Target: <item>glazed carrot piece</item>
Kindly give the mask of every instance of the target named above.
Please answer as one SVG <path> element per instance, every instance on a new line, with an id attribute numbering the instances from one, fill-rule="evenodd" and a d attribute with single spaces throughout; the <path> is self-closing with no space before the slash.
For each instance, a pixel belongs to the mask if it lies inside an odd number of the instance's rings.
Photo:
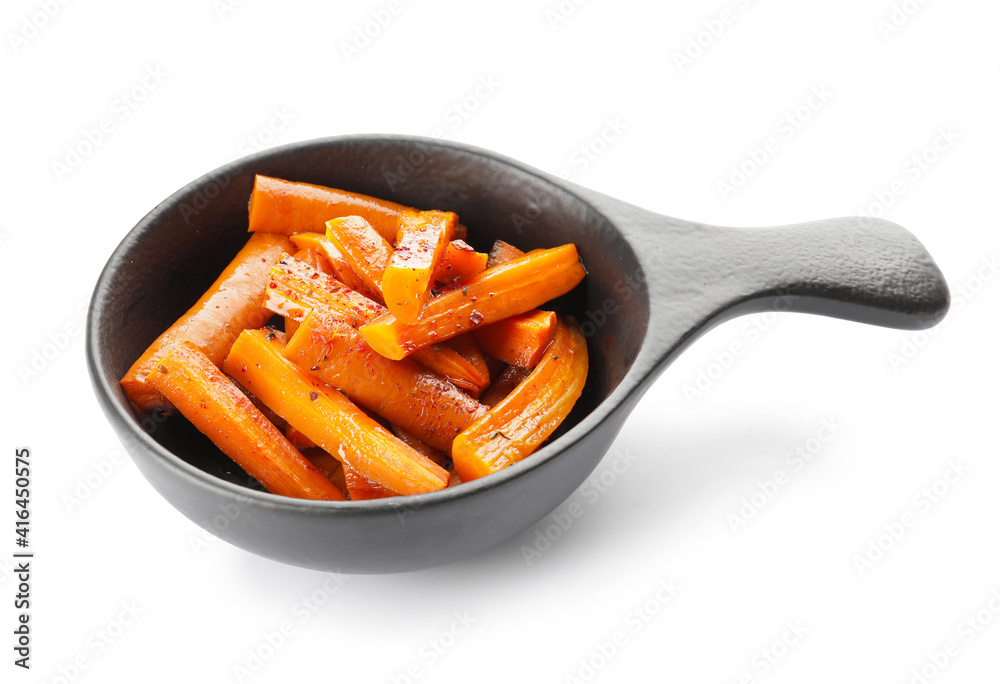
<path id="1" fill-rule="evenodd" d="M 451 240 L 447 247 L 441 261 L 436 268 L 432 278 L 433 281 L 448 284 L 467 280 L 485 270 L 488 258 L 487 254 L 478 252 L 461 239 Z"/>
<path id="2" fill-rule="evenodd" d="M 387 240 L 393 240 L 397 232 L 399 211 L 410 207 L 358 193 L 257 175 L 249 206 L 249 230 L 253 232 L 275 233 L 288 235 L 301 232 L 324 233 L 326 221 L 343 216 L 356 215 L 363 217 Z M 459 224 L 455 236 L 466 239 L 467 229 Z"/>
<path id="3" fill-rule="evenodd" d="M 569 413 L 581 394 L 585 384 L 588 370 L 588 354 L 585 339 L 576 323 L 559 320 L 555 338 L 542 359 L 528 377 L 501 401 L 456 437 L 452 449 L 454 465 L 462 481 L 467 482 L 499 470 L 525 458 L 550 436 Z"/>
<path id="4" fill-rule="evenodd" d="M 380 294 L 376 294 L 368 287 L 343 255 L 324 234 L 314 233 L 298 233 L 290 237 L 292 242 L 301 249 L 313 249 L 325 256 L 332 269 L 332 274 L 334 278 L 350 288 L 362 294 L 371 299 L 380 299 Z"/>
<path id="5" fill-rule="evenodd" d="M 333 270 L 328 261 L 325 257 L 315 250 L 306 248 L 308 249 L 299 249 L 293 256 L 293 258 L 306 263 L 314 269 L 328 275 L 333 275 Z M 298 326 L 298 322 L 292 318 L 286 316 L 284 319 L 284 332 L 289 336 L 295 333 Z"/>
<path id="6" fill-rule="evenodd" d="M 380 499 L 397 496 L 395 492 L 370 480 L 353 468 L 344 463 L 343 470 L 347 490 L 351 501 Z"/>
<path id="7" fill-rule="evenodd" d="M 464 334 L 453 338 L 445 344 L 449 346 L 457 352 L 465 359 L 474 366 L 477 371 L 486 380 L 486 384 L 489 384 L 490 374 L 487 362 L 479 346 L 470 334 Z M 474 393 L 474 397 L 478 395 L 486 385 L 484 385 L 480 390 Z"/>
<path id="8" fill-rule="evenodd" d="M 282 346 L 274 340 L 267 340 L 264 332 L 247 330 L 238 338 L 224 364 L 224 369 L 257 395 L 263 402 L 321 448 L 374 481 L 399 494 L 413 494 L 441 489 L 447 484 L 448 476 L 446 471 L 403 443 L 362 411 L 338 391 L 325 386 L 285 359 Z"/>
<path id="9" fill-rule="evenodd" d="M 447 486 L 448 488 L 460 485 L 462 481 L 453 466 L 448 472 L 450 477 Z"/>
<path id="10" fill-rule="evenodd" d="M 292 445 L 236 387 L 197 346 L 183 340 L 159 359 L 146 381 L 159 391 L 199 430 L 207 436 L 228 456 L 272 493 L 297 498 L 328 500 L 343 500 L 343 494 Z"/>
<path id="11" fill-rule="evenodd" d="M 384 238 L 361 216 L 349 216 L 327 221 L 326 237 L 345 257 L 353 269 L 371 291 L 378 294 L 378 300 L 383 302 L 382 289 L 382 279 L 393 253 L 393 246 Z"/>
<path id="12" fill-rule="evenodd" d="M 374 350 L 388 358 L 401 359 L 416 350 L 474 329 L 530 310 L 573 289 L 586 276 L 574 244 L 567 244 L 553 249 L 539 250 L 483 272 L 463 284 L 461 288 L 443 294 L 427 302 L 417 321 L 409 325 L 388 314 L 363 326 L 360 331 Z"/>
<path id="13" fill-rule="evenodd" d="M 297 449 L 302 450 L 310 449 L 316 447 L 316 444 L 295 427 L 287 424 L 284 433 L 286 437 Z"/>
<path id="14" fill-rule="evenodd" d="M 395 246 L 382 276 L 381 289 L 387 307 L 396 318 L 409 323 L 416 320 L 426 301 L 434 272 L 440 263 L 453 236 L 458 217 L 452 212 L 428 211 L 423 212 L 405 211 L 400 214 Z"/>
<path id="15" fill-rule="evenodd" d="M 343 467 L 341 463 L 319 447 L 315 447 L 302 450 L 302 454 L 342 492 L 346 495 L 347 490 Z"/>
<path id="16" fill-rule="evenodd" d="M 509 365 L 499 374 L 497 378 L 483 394 L 479 399 L 482 404 L 490 408 L 492 408 L 502 400 L 530 374 L 531 370 L 517 366 Z"/>
<path id="17" fill-rule="evenodd" d="M 385 307 L 362 296 L 329 277 L 317 272 L 306 264 L 285 256 L 271 269 L 271 281 L 267 289 L 266 305 L 271 311 L 286 316 L 286 320 L 300 321 L 316 306 L 349 318 L 358 325 L 362 325 L 386 313 Z M 479 368 L 447 345 L 433 345 L 414 354 L 413 360 L 428 369 L 437 373 L 457 386 L 474 394 L 480 393 L 489 383 L 489 377 L 480 372 Z"/>
<path id="18" fill-rule="evenodd" d="M 496 240 L 489 253 L 486 265 L 487 269 L 507 263 L 517 258 L 524 256 L 524 252 L 516 247 L 501 240 Z"/>
<path id="19" fill-rule="evenodd" d="M 546 348 L 555 335 L 557 318 L 555 312 L 536 310 L 510 317 L 473 331 L 472 335 L 483 352 L 508 364 L 529 369 L 533 368 L 541 358 Z"/>
<path id="20" fill-rule="evenodd" d="M 417 437 L 400 426 L 392 424 L 390 427 L 391 431 L 403 442 L 439 465 L 443 465 L 446 460 L 446 456 L 441 452 L 420 441 Z"/>
<path id="21" fill-rule="evenodd" d="M 447 451 L 454 436 L 464 429 L 484 411 L 484 407 L 450 383 L 431 372 L 422 369 L 411 360 L 393 361 L 373 352 L 351 323 L 335 315 L 324 315 L 317 309 L 306 317 L 284 351 L 285 357 L 329 385 L 342 391 L 358 404 L 413 433 L 419 439 L 435 449 Z M 371 479 L 382 482 L 362 470 Z"/>
<path id="22" fill-rule="evenodd" d="M 271 315 L 264 307 L 264 290 L 269 278 L 269 270 L 282 254 L 293 247 L 286 237 L 278 235 L 254 234 L 210 287 L 193 306 L 151 344 L 123 377 L 121 385 L 130 402 L 138 409 L 145 412 L 157 410 L 168 411 L 172 408 L 160 392 L 146 384 L 145 379 L 156 366 L 159 358 L 167 349 L 184 340 L 188 340 L 203 351 L 214 364 L 221 364 L 233 342 L 243 329 L 261 327 Z"/>

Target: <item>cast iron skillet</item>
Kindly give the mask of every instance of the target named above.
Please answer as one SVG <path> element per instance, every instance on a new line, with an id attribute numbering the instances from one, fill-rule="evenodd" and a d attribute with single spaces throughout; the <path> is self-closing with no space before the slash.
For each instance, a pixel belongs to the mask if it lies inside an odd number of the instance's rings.
<path id="1" fill-rule="evenodd" d="M 166 199 L 139 222 L 111 256 L 96 285 L 88 317 L 87 358 L 94 387 L 104 412 L 145 477 L 177 509 L 213 534 L 247 550 L 284 562 L 316 569 L 376 573 L 422 568 L 477 554 L 530 527 L 570 496 L 598 464 L 636 403 L 666 366 L 694 340 L 719 323 L 742 314 L 772 310 L 804 312 L 905 329 L 928 328 L 942 319 L 950 303 L 945 278 L 921 244 L 900 226 L 877 219 L 845 218 L 767 229 L 727 229 L 666 217 L 568 183 L 491 152 L 438 140 L 381 135 L 328 138 L 290 145 L 242 158 L 201 178 Z M 247 238 L 247 204 L 255 173 L 348 189 L 414 206 L 456 211 L 471 230 L 473 245 L 484 250 L 498 238 L 528 249 L 575 242 L 589 274 L 583 283 L 555 305 L 578 318 L 588 338 L 591 366 L 585 393 L 559 435 L 529 458 L 504 471 L 454 489 L 403 498 L 356 502 L 308 502 L 268 494 L 184 420 L 136 416 L 117 382 L 146 346 L 198 298 Z"/>

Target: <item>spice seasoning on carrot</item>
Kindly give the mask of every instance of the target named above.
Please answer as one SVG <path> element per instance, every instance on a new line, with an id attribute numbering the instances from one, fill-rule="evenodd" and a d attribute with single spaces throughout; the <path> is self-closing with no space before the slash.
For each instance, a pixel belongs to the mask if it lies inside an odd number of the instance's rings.
<path id="1" fill-rule="evenodd" d="M 457 216 L 451 212 L 429 211 L 423 212 L 405 211 L 400 214 L 395 248 L 382 275 L 381 288 L 386 304 L 392 314 L 405 322 L 414 322 L 422 309 L 432 282 L 432 276 L 443 258 L 454 232 Z"/>

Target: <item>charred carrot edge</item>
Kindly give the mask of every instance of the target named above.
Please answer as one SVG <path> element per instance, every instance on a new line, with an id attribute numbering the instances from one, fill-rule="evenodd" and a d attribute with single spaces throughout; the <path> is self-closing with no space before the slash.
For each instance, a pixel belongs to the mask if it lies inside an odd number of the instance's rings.
<path id="1" fill-rule="evenodd" d="M 530 310 L 573 289 L 586 276 L 574 244 L 562 246 L 525 255 L 505 264 L 487 270 L 463 284 L 461 288 L 443 294 L 429 301 L 414 324 L 406 324 L 387 314 L 361 328 L 361 332 L 374 350 L 390 359 L 402 359 L 414 351 L 474 329 Z"/>
<path id="2" fill-rule="evenodd" d="M 121 385 L 130 402 L 138 409 L 145 412 L 157 410 L 169 411 L 171 406 L 161 393 L 145 383 L 145 379 L 156 366 L 158 358 L 169 348 L 184 340 L 189 340 L 204 352 L 213 363 L 220 365 L 233 342 L 243 329 L 261 327 L 271 315 L 264 307 L 264 289 L 268 282 L 270 266 L 277 261 L 281 254 L 293 248 L 290 242 L 285 236 L 260 234 L 252 236 L 211 286 L 194 305 L 152 343 L 132 366 L 121 380 Z"/>
<path id="3" fill-rule="evenodd" d="M 421 441 L 414 435 L 398 425 L 392 424 L 390 426 L 391 430 L 401 441 L 439 465 L 443 466 L 446 460 L 446 455 Z"/>
<path id="4" fill-rule="evenodd" d="M 518 385 L 530 374 L 530 370 L 519 366 L 509 365 L 499 374 L 497 378 L 481 396 L 478 400 L 485 406 L 492 408 L 507 396 Z"/>
<path id="5" fill-rule="evenodd" d="M 336 390 L 324 386 L 285 359 L 281 345 L 274 340 L 267 340 L 264 331 L 246 331 L 238 338 L 224 364 L 225 371 L 234 376 L 274 411 L 324 450 L 357 470 L 373 481 L 401 494 L 415 494 L 443 488 L 448 482 L 447 472 L 403 443 L 367 415 Z"/>
<path id="6" fill-rule="evenodd" d="M 267 307 L 275 313 L 283 315 L 297 325 L 311 309 L 320 304 L 339 314 L 350 317 L 360 326 L 386 313 L 386 308 L 324 275 L 320 274 L 304 263 L 284 255 L 271 270 L 271 280 L 267 290 Z M 447 345 L 427 347 L 413 355 L 413 360 L 428 369 L 437 373 L 459 387 L 475 394 L 480 392 L 489 384 L 489 377 L 481 372 L 479 368 Z"/>
<path id="7" fill-rule="evenodd" d="M 546 348 L 553 338 L 556 330 L 556 313 L 549 311 L 536 310 L 513 316 L 473 331 L 472 336 L 483 352 L 508 364 L 529 369 L 533 368 L 540 360 Z"/>
<path id="8" fill-rule="evenodd" d="M 397 496 L 395 492 L 370 480 L 356 470 L 345 463 L 343 466 L 343 471 L 348 495 L 352 501 L 380 499 Z"/>
<path id="9" fill-rule="evenodd" d="M 505 398 L 455 438 L 452 453 L 455 469 L 464 483 L 497 471 L 521 460 L 530 454 L 551 435 L 568 414 L 583 391 L 588 371 L 588 356 L 586 342 L 577 324 L 560 320 L 555 338 L 543 358 L 528 377 Z"/>
<path id="10" fill-rule="evenodd" d="M 435 271 L 432 279 L 436 282 L 448 284 L 467 280 L 485 270 L 488 258 L 487 254 L 478 252 L 461 239 L 456 239 L 449 242 L 441 261 Z"/>
<path id="11" fill-rule="evenodd" d="M 475 367 L 476 371 L 485 379 L 485 383 L 472 394 L 477 397 L 488 385 L 490 380 L 490 375 L 489 368 L 484 355 L 479 346 L 469 333 L 454 337 L 445 344 L 453 349 L 471 364 Z"/>
<path id="12" fill-rule="evenodd" d="M 393 248 L 390 242 L 381 236 L 366 220 L 359 216 L 349 216 L 331 220 L 326 223 L 326 237 L 343 255 L 368 288 L 378 295 L 378 301 L 383 301 L 382 284 L 383 276 L 393 253 Z"/>
<path id="13" fill-rule="evenodd" d="M 305 318 L 285 349 L 285 357 L 329 385 L 346 393 L 353 401 L 411 432 L 422 441 L 436 449 L 447 451 L 454 436 L 474 421 L 485 409 L 478 402 L 435 374 L 422 369 L 410 360 L 393 361 L 374 352 L 350 323 L 335 315 L 326 315 L 318 308 Z"/>
<path id="14" fill-rule="evenodd" d="M 324 233 L 327 220 L 350 215 L 358 215 L 371 223 L 382 236 L 390 241 L 395 238 L 398 222 L 398 215 L 401 210 L 412 208 L 389 201 L 357 193 L 316 185 L 257 175 L 249 204 L 249 230 L 253 232 L 275 233 L 288 235 L 301 232 Z M 460 225 L 455 235 L 463 240 L 467 237 L 467 227 Z"/>
<path id="15" fill-rule="evenodd" d="M 185 418 L 214 442 L 221 450 L 272 493 L 297 498 L 328 500 L 343 500 L 343 494 L 285 438 L 215 365 L 208 357 L 193 344 L 185 341 L 178 344 L 160 359 L 147 381 L 169 399 Z"/>
<path id="16" fill-rule="evenodd" d="M 291 241 L 300 249 L 305 248 L 313 249 L 325 256 L 332 269 L 332 274 L 334 278 L 350 288 L 371 299 L 375 300 L 380 299 L 380 295 L 375 293 L 368 287 L 343 255 L 324 234 L 312 233 L 298 233 L 290 237 Z"/>
<path id="17" fill-rule="evenodd" d="M 487 269 L 507 263 L 517 258 L 524 256 L 524 252 L 516 247 L 501 240 L 496 240 L 493 245 L 488 255 L 486 266 Z"/>
<path id="18" fill-rule="evenodd" d="M 343 468 L 341 463 L 322 449 L 317 447 L 302 450 L 302 454 L 315 466 L 346 496 L 347 488 Z"/>
<path id="19" fill-rule="evenodd" d="M 399 319 L 409 323 L 415 321 L 423 307 L 432 283 L 432 276 L 440 263 L 453 236 L 457 217 L 454 213 L 435 211 L 416 212 L 404 211 L 400 215 L 395 245 L 381 279 L 381 289 L 386 304 L 391 313 Z"/>

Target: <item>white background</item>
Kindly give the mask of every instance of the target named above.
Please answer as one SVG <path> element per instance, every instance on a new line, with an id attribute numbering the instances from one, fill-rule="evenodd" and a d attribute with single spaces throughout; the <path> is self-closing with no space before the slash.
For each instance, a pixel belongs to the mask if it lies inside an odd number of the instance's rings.
<path id="1" fill-rule="evenodd" d="M 893 1 L 563 2 L 539 2 L 400 1 L 389 23 L 348 59 L 344 49 L 389 2 L 330 3 L 248 0 L 220 13 L 221 3 L 53 2 L 47 19 L 41 2 L 6 0 L 0 20 L 3 106 L 0 237 L 8 309 L 4 417 L 2 604 L 4 682 L 237 681 L 572 681 L 789 682 L 912 682 L 917 667 L 933 682 L 995 682 L 1000 675 L 1000 552 L 1000 466 L 997 459 L 997 255 L 999 5 L 985 0 L 908 1 L 893 26 Z M 949 278 L 955 301 L 947 321 L 929 336 L 805 316 L 734 320 L 707 335 L 658 379 L 596 474 L 612 484 L 576 492 L 584 514 L 558 535 L 550 519 L 485 555 L 452 565 L 403 575 L 334 577 L 265 560 L 206 537 L 155 493 L 126 457 L 96 403 L 85 371 L 81 308 L 111 250 L 148 210 L 183 184 L 255 148 L 332 135 L 368 132 L 435 134 L 490 149 L 661 213 L 725 225 L 775 225 L 873 210 L 907 227 L 926 245 Z M 12 456 L 16 444 L 33 447 L 34 657 L 30 674 L 12 666 Z M 769 137 L 778 149 L 732 194 L 718 188 Z M 886 529 L 909 513 L 913 522 L 870 568 L 857 563 Z M 785 481 L 748 522 L 734 528 L 732 516 L 781 470 Z M 932 504 L 920 492 L 945 475 L 951 463 L 959 465 Z M 85 133 L 106 117 L 111 130 L 88 151 Z M 837 423 L 837 434 L 816 450 L 823 419 Z M 815 455 L 798 470 L 788 455 L 799 445 Z M 803 109 L 813 87 L 830 93 L 813 111 Z M 546 533 L 555 539 L 539 558 L 524 559 Z M 778 121 L 799 111 L 800 124 L 788 138 Z M 736 341 L 743 353 L 729 363 L 722 354 Z M 274 649 L 267 642 L 283 626 L 289 635 Z M 617 475 L 610 468 L 623 453 L 629 466 Z M 301 602 L 312 595 L 324 604 L 313 612 Z M 912 156 L 932 159 L 917 175 Z M 456 613 L 473 622 L 457 635 Z M 668 602 L 661 580 L 679 587 Z M 601 645 L 620 632 L 615 652 Z M 971 616 L 982 631 L 959 628 Z"/>

